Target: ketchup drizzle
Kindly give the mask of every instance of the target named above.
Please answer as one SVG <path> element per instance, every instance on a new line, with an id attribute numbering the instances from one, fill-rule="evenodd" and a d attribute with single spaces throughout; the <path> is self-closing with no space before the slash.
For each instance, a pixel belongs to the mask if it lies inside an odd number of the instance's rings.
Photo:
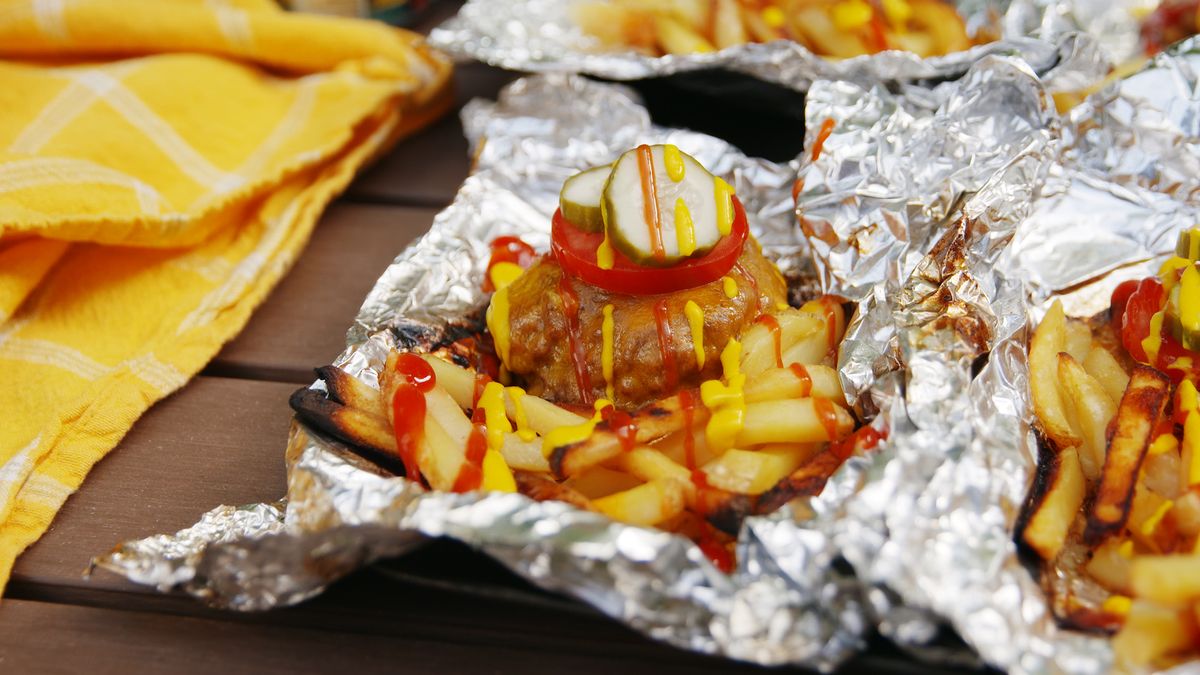
<path id="1" fill-rule="evenodd" d="M 652 308 L 655 317 L 666 388 L 667 392 L 674 391 L 678 386 L 678 373 L 673 344 L 673 336 L 665 299 L 659 299 Z"/>
<path id="2" fill-rule="evenodd" d="M 683 418 L 683 440 L 685 456 L 685 466 L 691 470 L 696 470 L 695 443 L 693 431 L 695 399 L 692 390 L 683 390 L 679 392 L 680 407 Z M 693 473 L 693 481 L 695 481 L 695 473 Z"/>
<path id="3" fill-rule="evenodd" d="M 607 406 L 601 413 L 602 418 L 617 437 L 624 452 L 630 452 L 636 445 L 638 428 L 632 417 L 627 413 L 618 410 L 613 406 Z"/>
<path id="4" fill-rule="evenodd" d="M 831 118 L 827 118 L 823 123 L 814 142 L 812 150 L 812 161 L 816 162 L 819 158 L 823 149 L 823 145 L 834 129 L 835 121 Z"/>
<path id="5" fill-rule="evenodd" d="M 566 319 L 570 353 L 574 367 L 576 383 L 580 393 L 581 402 L 590 407 L 594 401 L 590 378 L 586 366 L 586 357 L 579 339 L 580 328 L 579 319 L 579 301 L 568 276 L 564 274 L 559 280 L 558 289 L 563 306 Z"/>
<path id="6" fill-rule="evenodd" d="M 491 254 L 486 268 L 482 288 L 486 293 L 495 290 L 491 278 L 491 270 L 497 263 L 506 262 L 515 264 L 524 269 L 528 269 L 537 257 L 535 249 L 518 237 L 505 235 L 495 238 L 491 244 Z"/>
<path id="7" fill-rule="evenodd" d="M 833 441 L 837 438 L 838 428 L 837 416 L 832 403 L 828 400 L 823 398 L 814 398 L 813 401 L 814 409 L 819 420 L 827 434 L 827 440 Z"/>
<path id="8" fill-rule="evenodd" d="M 801 382 L 800 397 L 802 398 L 811 396 L 813 386 L 811 377 L 807 369 L 803 364 L 797 363 L 791 363 L 789 368 L 795 377 Z"/>
<path id="9" fill-rule="evenodd" d="M 782 340 L 781 327 L 778 321 L 773 315 L 767 314 L 762 314 L 755 322 L 765 325 L 772 335 L 775 349 L 776 363 L 778 368 L 784 368 L 782 349 Z"/>
<path id="10" fill-rule="evenodd" d="M 395 371 L 405 379 L 397 385 L 392 401 L 393 423 L 397 449 L 405 469 L 406 476 L 411 480 L 416 481 L 420 480 L 420 471 L 416 459 L 419 446 L 424 434 L 424 424 L 426 413 L 426 405 L 424 394 L 435 386 L 436 378 L 431 366 L 416 354 L 405 353 L 398 356 L 395 365 Z"/>

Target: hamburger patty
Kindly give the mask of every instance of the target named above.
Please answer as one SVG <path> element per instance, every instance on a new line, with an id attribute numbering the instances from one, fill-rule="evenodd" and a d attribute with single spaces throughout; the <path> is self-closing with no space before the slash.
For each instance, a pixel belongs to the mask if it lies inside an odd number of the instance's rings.
<path id="1" fill-rule="evenodd" d="M 737 293 L 732 299 L 726 295 L 722 278 L 698 287 L 661 295 L 636 296 L 609 292 L 566 275 L 551 255 L 543 258 L 509 286 L 510 345 L 506 368 L 525 382 L 528 392 L 561 404 L 587 406 L 596 399 L 606 398 L 606 382 L 602 368 L 602 337 L 603 307 L 613 305 L 613 402 L 619 409 L 632 410 L 684 388 L 697 388 L 702 381 L 721 377 L 720 353 L 730 338 L 736 337 L 764 311 L 786 301 L 786 284 L 775 266 L 764 257 L 752 237 L 745 244 L 736 266 L 726 275 L 736 281 Z M 704 367 L 699 367 L 689 322 L 683 309 L 690 299 L 704 311 L 703 339 Z M 654 305 L 664 303 L 666 321 L 661 332 Z M 572 321 L 567 310 L 573 294 L 577 299 L 577 321 Z M 577 371 L 573 354 L 577 354 L 581 368 Z"/>

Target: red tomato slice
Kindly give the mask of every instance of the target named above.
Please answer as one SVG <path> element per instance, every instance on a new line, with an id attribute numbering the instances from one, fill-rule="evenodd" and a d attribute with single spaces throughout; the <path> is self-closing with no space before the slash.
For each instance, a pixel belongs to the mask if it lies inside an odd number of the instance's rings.
<path id="1" fill-rule="evenodd" d="M 1123 318 L 1128 301 L 1130 297 L 1136 290 L 1139 284 L 1139 280 L 1133 279 L 1129 279 L 1119 284 L 1112 293 L 1110 303 L 1110 321 L 1114 329 L 1120 334 Z"/>
<path id="2" fill-rule="evenodd" d="M 604 234 L 585 232 L 569 222 L 556 210 L 552 222 L 552 253 L 566 272 L 584 282 L 611 292 L 634 295 L 649 295 L 673 292 L 703 285 L 719 279 L 731 269 L 740 257 L 748 235 L 748 226 L 743 208 L 736 196 L 733 200 L 734 216 L 730 234 L 722 238 L 712 250 L 698 258 L 685 260 L 667 268 L 655 268 L 638 265 L 618 250 L 614 250 L 614 263 L 612 269 L 601 269 L 596 262 L 596 252 L 603 240 Z"/>
<path id="3" fill-rule="evenodd" d="M 1149 335 L 1151 317 L 1163 307 L 1163 287 L 1156 277 L 1150 277 L 1140 281 L 1135 291 L 1129 296 L 1121 322 L 1121 340 L 1128 353 L 1138 362 L 1147 363 L 1147 356 L 1141 344 L 1143 339 Z"/>

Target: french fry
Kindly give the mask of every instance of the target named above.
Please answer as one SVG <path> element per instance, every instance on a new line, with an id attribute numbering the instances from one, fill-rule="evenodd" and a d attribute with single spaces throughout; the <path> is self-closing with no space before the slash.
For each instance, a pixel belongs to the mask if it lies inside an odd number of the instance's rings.
<path id="1" fill-rule="evenodd" d="M 342 405 L 328 398 L 320 391 L 303 388 L 292 394 L 289 404 L 303 422 L 350 443 L 372 449 L 398 460 L 394 433 L 387 421 L 358 409 Z"/>
<path id="2" fill-rule="evenodd" d="M 859 35 L 839 30 L 833 21 L 826 8 L 810 6 L 799 8 L 789 14 L 789 27 L 792 35 L 801 35 L 814 51 L 836 58 L 849 58 L 869 53 L 872 51 Z"/>
<path id="3" fill-rule="evenodd" d="M 1113 639 L 1112 645 L 1118 666 L 1126 670 L 1147 665 L 1162 657 L 1185 650 L 1192 644 L 1191 622 L 1178 610 L 1135 600 L 1120 630 Z"/>
<path id="4" fill-rule="evenodd" d="M 1050 561 L 1057 557 L 1064 544 L 1073 522 L 1086 496 L 1086 485 L 1077 450 L 1073 448 L 1066 448 L 1058 453 L 1048 487 L 1033 513 L 1028 520 L 1022 533 L 1022 538 L 1045 560 Z"/>
<path id="5" fill-rule="evenodd" d="M 543 474 L 517 470 L 513 472 L 519 493 L 538 501 L 561 501 L 586 510 L 594 510 L 589 499 L 567 486 L 557 482 Z"/>
<path id="6" fill-rule="evenodd" d="M 717 50 L 745 43 L 749 40 L 746 29 L 740 18 L 737 0 L 715 0 L 713 11 L 713 39 Z"/>
<path id="7" fill-rule="evenodd" d="M 568 480 L 565 484 L 591 500 L 597 499 L 628 490 L 641 485 L 643 481 L 632 475 L 600 466 L 595 466 Z"/>
<path id="8" fill-rule="evenodd" d="M 360 381 L 336 366 L 325 366 L 316 370 L 317 377 L 325 382 L 331 398 L 349 407 L 360 410 L 384 420 L 388 417 L 380 391 Z"/>
<path id="9" fill-rule="evenodd" d="M 708 446 L 704 431 L 704 425 L 693 425 L 693 430 L 682 429 L 652 443 L 651 447 L 666 456 L 677 464 L 684 466 L 700 466 L 720 455 L 718 451 Z M 692 438 L 691 449 L 688 449 L 685 439 L 689 434 Z"/>
<path id="10" fill-rule="evenodd" d="M 427 414 L 424 425 L 424 437 L 418 445 L 416 460 L 421 472 L 432 489 L 444 491 L 451 491 L 465 461 L 464 445 L 458 443 L 448 435 L 444 428 Z"/>
<path id="11" fill-rule="evenodd" d="M 691 472 L 658 450 L 647 447 L 639 447 L 620 455 L 611 462 L 612 466 L 643 481 L 650 481 L 664 479 L 674 479 L 691 487 Z"/>
<path id="12" fill-rule="evenodd" d="M 421 357 L 430 364 L 434 371 L 437 383 L 447 391 L 461 408 L 468 409 L 474 406 L 475 373 L 448 362 L 433 355 L 426 354 Z M 555 428 L 577 425 L 585 421 L 584 417 L 535 396 L 526 395 L 520 400 L 530 428 L 539 435 L 544 435 Z M 506 412 L 511 419 L 516 418 L 516 409 L 511 394 L 506 390 L 505 397 Z"/>
<path id="13" fill-rule="evenodd" d="M 542 452 L 540 437 L 528 442 L 522 439 L 515 433 L 510 432 L 505 434 L 505 439 L 500 451 L 506 462 L 512 470 L 520 470 L 546 473 L 550 472 L 549 462 Z"/>
<path id="14" fill-rule="evenodd" d="M 1130 577 L 1133 591 L 1137 597 L 1167 606 L 1183 607 L 1200 598 L 1200 556 L 1188 555 L 1137 556 L 1132 562 Z"/>
<path id="15" fill-rule="evenodd" d="M 1065 327 L 1064 351 L 1070 355 L 1076 362 L 1082 363 L 1086 358 L 1092 346 L 1092 337 L 1090 328 L 1085 322 L 1075 319 L 1067 319 Z"/>
<path id="16" fill-rule="evenodd" d="M 773 315 L 779 326 L 779 354 L 785 355 L 802 340 L 809 339 L 820 346 L 817 358 L 808 357 L 806 361 L 800 358 L 783 359 L 784 366 L 791 363 L 819 363 L 827 347 L 827 328 L 825 317 L 818 313 L 789 310 Z M 742 358 L 740 364 L 741 371 L 750 379 L 777 365 L 775 336 L 767 326 L 761 323 L 756 323 L 746 329 L 740 339 L 742 344 Z M 801 350 L 800 354 L 809 354 L 811 350 Z"/>
<path id="17" fill-rule="evenodd" d="M 607 2 L 601 1 L 574 4 L 571 8 L 572 19 L 585 32 L 597 38 L 606 45 L 631 47 L 636 50 L 651 54 L 657 54 L 656 38 L 653 15 L 648 12 Z"/>
<path id="18" fill-rule="evenodd" d="M 818 452 L 791 474 L 759 496 L 753 507 L 754 513 L 765 514 L 773 512 L 791 500 L 802 497 L 810 497 L 820 494 L 829 478 L 843 463 L 844 459 L 833 452 Z"/>
<path id="19" fill-rule="evenodd" d="M 922 54 L 923 56 L 942 55 L 969 49 L 971 44 L 962 18 L 954 7 L 939 0 L 908 0 L 912 13 L 908 21 L 909 29 L 931 35 L 936 46 L 933 54 Z"/>
<path id="20" fill-rule="evenodd" d="M 1087 374 L 1081 365 L 1067 352 L 1058 354 L 1058 376 L 1066 397 L 1065 405 L 1068 409 L 1073 408 L 1081 442 L 1079 448 L 1079 457 L 1085 477 L 1090 481 L 1095 481 L 1100 477 L 1105 458 L 1108 426 L 1115 414 L 1117 406 L 1094 378 Z"/>
<path id="21" fill-rule="evenodd" d="M 837 404 L 830 404 L 835 437 L 831 438 L 818 412 L 818 399 L 804 398 L 750 403 L 746 405 L 744 423 L 735 443 L 735 447 L 747 447 L 760 444 L 779 443 L 806 443 L 836 440 L 848 434 L 853 428 L 854 420 L 846 410 Z"/>
<path id="22" fill-rule="evenodd" d="M 1093 547 L 1123 528 L 1127 519 L 1137 476 L 1152 438 L 1153 431 L 1162 415 L 1169 393 L 1170 380 L 1156 369 L 1137 364 L 1131 374 L 1130 382 L 1117 410 L 1112 437 L 1109 443 L 1099 488 L 1094 500 L 1084 535 L 1084 542 Z"/>
<path id="23" fill-rule="evenodd" d="M 648 482 L 633 488 L 592 501 L 592 505 L 595 510 L 617 521 L 635 525 L 652 526 L 679 515 L 685 507 L 685 488 L 679 481 L 665 479 Z"/>
<path id="24" fill-rule="evenodd" d="M 1058 354 L 1065 350 L 1065 316 L 1060 302 L 1055 301 L 1035 331 L 1030 343 L 1029 354 L 1030 381 L 1035 412 L 1045 435 L 1060 449 L 1077 446 L 1081 439 L 1070 426 L 1061 393 L 1057 385 Z"/>
<path id="25" fill-rule="evenodd" d="M 657 15 L 654 18 L 654 23 L 657 33 L 658 42 L 663 51 L 668 54 L 682 54 L 703 53 L 715 51 L 715 47 L 704 37 L 681 21 L 671 16 Z"/>
<path id="26" fill-rule="evenodd" d="M 735 449 L 730 449 L 719 458 L 705 465 L 702 469 L 707 484 L 730 492 L 741 494 L 757 495 L 766 491 L 788 476 L 815 454 L 821 444 L 795 444 L 788 446 L 780 446 L 765 450 L 754 451 Z"/>
<path id="27" fill-rule="evenodd" d="M 1088 353 L 1082 365 L 1089 375 L 1097 380 L 1115 403 L 1119 402 L 1128 384 L 1129 376 L 1108 350 L 1100 346 L 1095 346 Z"/>
<path id="28" fill-rule="evenodd" d="M 839 377 L 835 370 L 827 366 L 794 364 L 794 368 L 769 368 L 747 382 L 744 388 L 744 398 L 747 403 L 770 400 L 812 397 L 823 398 L 835 401 L 843 401 L 844 397 Z"/>
<path id="29" fill-rule="evenodd" d="M 756 42 L 765 43 L 786 38 L 783 31 L 768 24 L 760 13 L 751 8 L 745 7 L 739 7 L 739 14 L 749 36 Z"/>
<path id="30" fill-rule="evenodd" d="M 1088 574 L 1106 588 L 1113 592 L 1128 595 L 1130 591 L 1130 581 L 1131 559 L 1121 552 L 1122 547 L 1127 544 L 1114 538 L 1107 541 L 1097 548 L 1093 553 L 1085 568 Z"/>

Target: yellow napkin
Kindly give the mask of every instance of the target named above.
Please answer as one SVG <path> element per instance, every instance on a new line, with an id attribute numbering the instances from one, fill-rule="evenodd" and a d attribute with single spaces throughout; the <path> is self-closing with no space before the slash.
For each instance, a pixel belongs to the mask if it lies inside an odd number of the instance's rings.
<path id="1" fill-rule="evenodd" d="M 449 64 L 413 34 L 370 22 L 288 14 L 267 0 L 9 0 L 0 3 L 0 374 L 0 592 L 18 555 L 43 533 L 64 501 L 150 405 L 188 382 L 246 322 L 250 313 L 295 260 L 323 207 L 351 181 L 354 171 L 397 139 L 449 109 Z"/>

